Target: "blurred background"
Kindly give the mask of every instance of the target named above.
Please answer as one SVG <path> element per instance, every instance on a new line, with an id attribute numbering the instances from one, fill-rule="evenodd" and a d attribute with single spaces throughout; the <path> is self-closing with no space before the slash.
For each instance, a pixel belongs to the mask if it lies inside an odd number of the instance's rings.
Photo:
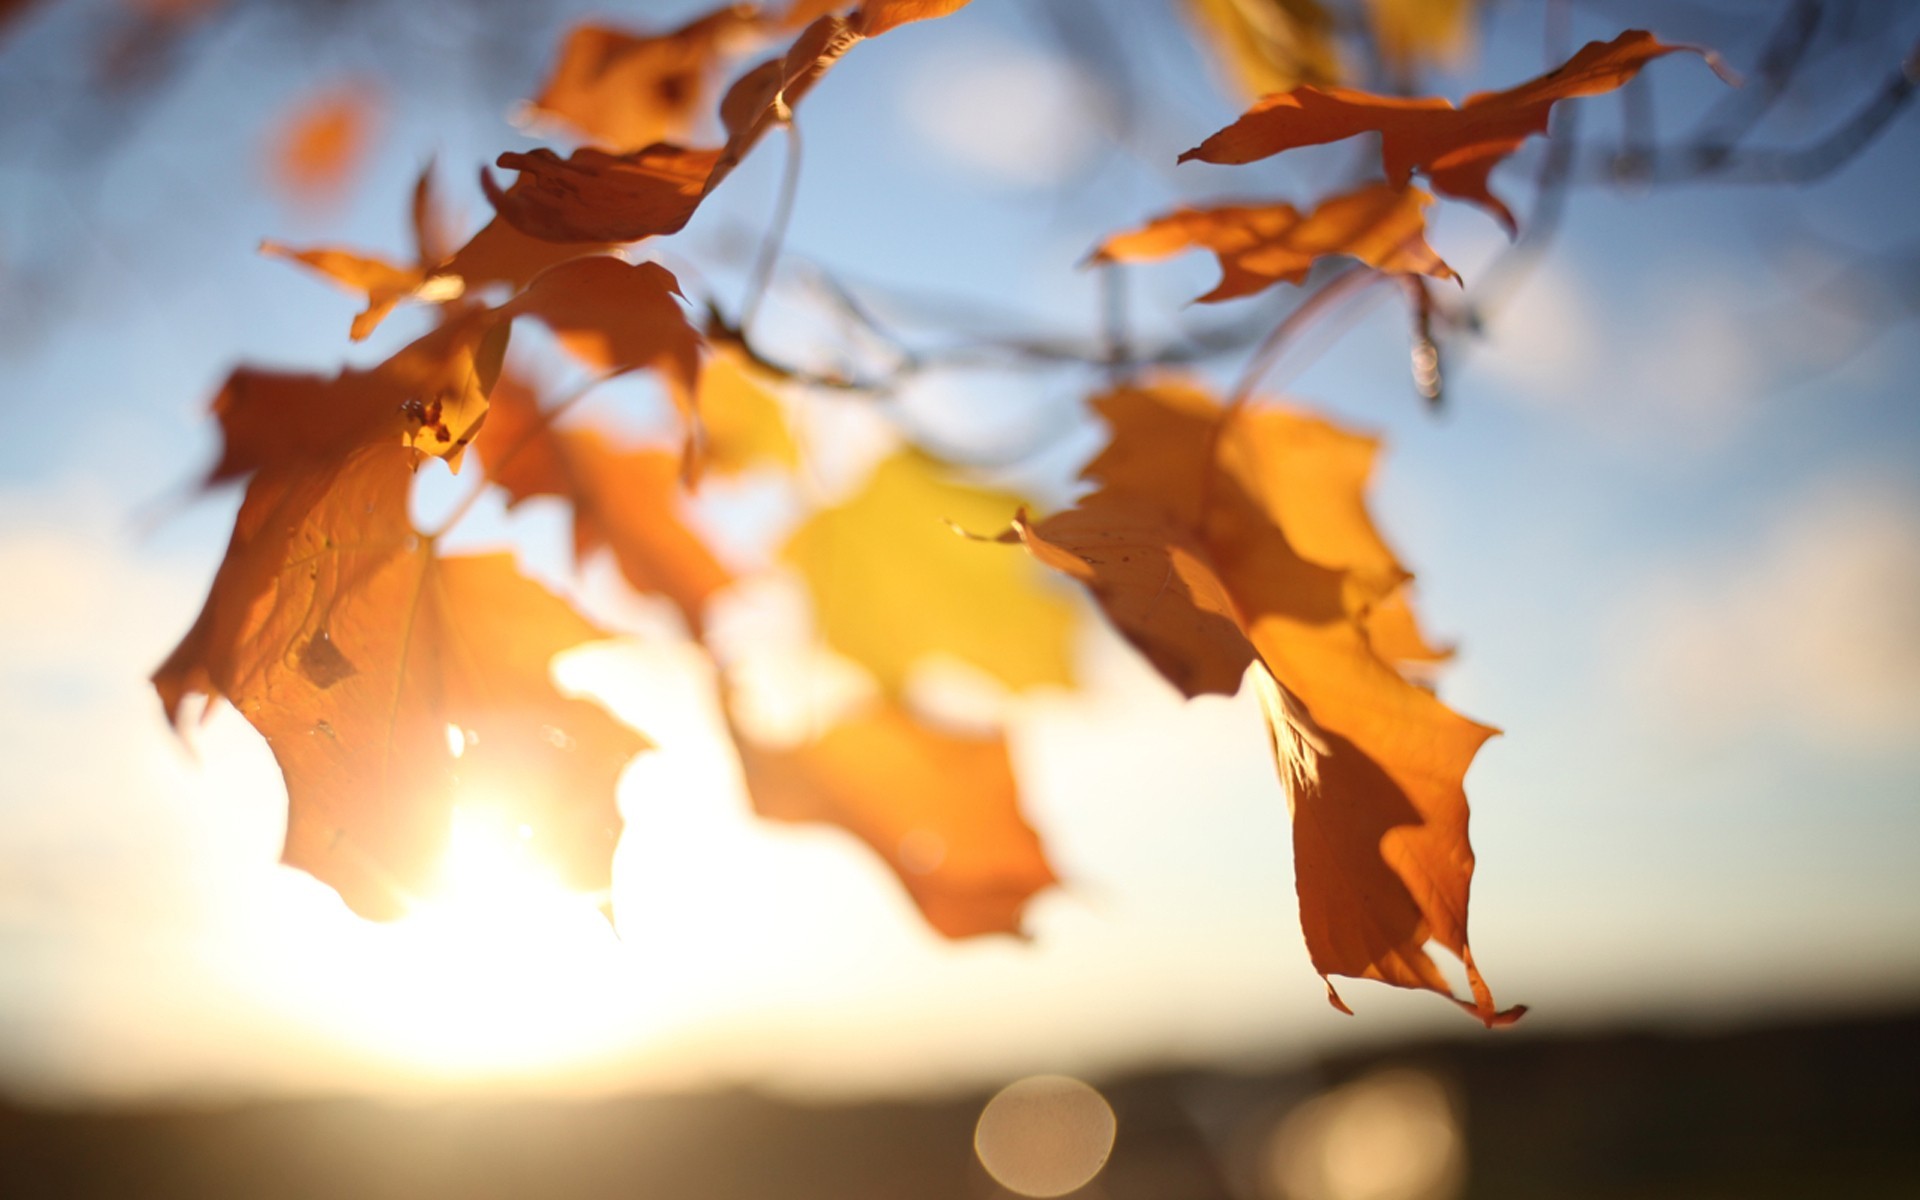
<path id="1" fill-rule="evenodd" d="M 1472 770 L 1475 954 L 1503 1002 L 1532 1006 L 1519 1027 L 1490 1036 L 1434 998 L 1349 982 L 1353 1019 L 1329 1009 L 1298 934 L 1286 812 L 1251 695 L 1185 703 L 1097 621 L 1085 621 L 1077 688 L 977 699 L 1009 714 L 1028 811 L 1065 882 L 1028 909 L 1027 938 L 945 942 L 927 929 L 887 870 L 845 833 L 757 822 L 672 620 L 598 567 L 572 577 L 559 509 L 481 507 L 466 535 L 515 546 L 528 566 L 624 636 L 558 666 L 660 744 L 624 778 L 613 929 L 579 907 L 504 903 L 370 926 L 313 879 L 277 865 L 286 795 L 266 746 L 230 711 L 176 738 L 145 680 L 198 610 L 239 497 L 195 494 L 217 433 L 204 407 L 236 362 L 321 371 L 375 362 L 424 328 L 415 312 L 350 345 L 351 298 L 256 252 L 261 238 L 407 255 L 407 191 L 428 162 L 470 229 L 488 214 L 476 168 L 548 135 L 524 111 L 567 27 L 588 15 L 664 29 L 696 15 L 696 4 L 522 5 L 493 0 L 44 0 L 0 6 L 0 1090 L 0 1191 L 8 1195 L 1042 1195 L 1300 1197 L 1918 1195 L 1915 1015 L 1920 993 L 1920 408 L 1915 402 L 1920 122 L 1910 104 L 1920 13 L 1895 0 L 1482 3 L 1461 48 L 1421 72 L 1421 88 L 1455 97 L 1531 77 L 1584 41 L 1634 27 L 1716 48 L 1748 82 L 1735 94 L 1690 56 L 1665 58 L 1622 94 L 1582 102 L 1494 178 L 1529 230 L 1518 250 L 1482 212 L 1444 204 L 1430 239 L 1470 284 L 1442 337 L 1444 398 L 1436 412 L 1414 385 L 1407 314 L 1391 295 L 1344 312 L 1317 353 L 1283 361 L 1276 387 L 1386 438 L 1375 511 L 1418 577 L 1428 626 L 1461 647 L 1441 696 L 1503 730 Z M 1178 7 L 1153 0 L 983 0 L 851 54 L 807 100 L 802 184 L 761 336 L 788 361 L 827 371 L 871 363 L 835 323 L 857 306 L 933 362 L 884 398 L 791 396 L 822 493 L 845 492 L 902 431 L 1053 505 L 1101 436 L 1080 409 L 1102 372 L 1046 347 L 1100 348 L 1120 307 L 1134 347 L 1196 346 L 1196 368 L 1225 384 L 1297 294 L 1188 308 L 1215 278 L 1203 254 L 1104 277 L 1076 266 L 1102 237 L 1187 199 L 1320 197 L 1359 176 L 1366 153 L 1351 142 L 1238 169 L 1173 162 L 1242 109 Z M 779 187 L 782 148 L 769 141 L 659 254 L 698 301 L 737 305 Z M 698 517 L 743 557 L 791 523 L 778 488 L 751 480 L 704 489 Z M 751 633 L 789 619 L 777 594 L 735 618 Z M 317 138 L 335 167 L 303 178 L 299 140 Z M 613 402 L 643 421 L 655 400 L 639 385 Z M 1693 152 L 1726 140 L 1741 150 L 1724 169 Z"/>

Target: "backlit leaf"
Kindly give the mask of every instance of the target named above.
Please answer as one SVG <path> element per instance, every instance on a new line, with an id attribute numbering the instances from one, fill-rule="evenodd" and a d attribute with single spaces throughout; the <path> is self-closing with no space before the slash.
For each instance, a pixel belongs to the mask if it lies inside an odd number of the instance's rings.
<path id="1" fill-rule="evenodd" d="M 660 376 L 686 427 L 683 468 L 691 479 L 697 472 L 698 419 L 695 405 L 700 369 L 701 336 L 687 319 L 678 301 L 680 292 L 673 274 L 655 263 L 632 264 L 606 255 L 572 259 L 543 273 L 501 311 L 510 316 L 530 316 L 548 326 L 571 353 L 597 371 L 610 375 L 651 368 Z"/>
<path id="2" fill-rule="evenodd" d="M 389 444 L 444 458 L 457 471 L 462 453 L 485 418 L 488 393 L 498 375 L 507 327 L 492 312 L 469 311 L 427 333 L 371 370 L 345 370 L 332 377 L 241 368 L 233 372 L 212 405 L 223 431 L 223 452 L 208 482 L 236 479 L 255 472 L 334 464 L 362 446 Z"/>
<path id="3" fill-rule="evenodd" d="M 525 236 L 547 242 L 622 243 L 677 231 L 686 225 L 710 189 L 718 184 L 723 151 L 716 149 L 689 149 L 663 143 L 620 156 L 586 146 L 563 158 L 546 148 L 500 154 L 496 165 L 520 172 L 512 187 L 502 189 L 487 171 L 480 176 L 488 197 L 503 221 Z"/>
<path id="4" fill-rule="evenodd" d="M 572 507 L 576 556 L 583 559 L 601 547 L 609 548 L 624 577 L 637 591 L 664 595 L 679 607 L 692 629 L 699 630 L 705 600 L 732 578 L 696 533 L 684 523 L 678 511 L 681 493 L 678 455 L 658 449 L 620 449 L 605 434 L 589 429 L 559 428 L 541 414 L 532 393 L 509 374 L 497 388 L 483 450 L 491 478 L 517 502 L 535 496 L 558 496 Z"/>
<path id="5" fill-rule="evenodd" d="M 661 142 L 621 155 L 583 147 L 564 159 L 547 149 L 501 154 L 496 165 L 520 172 L 515 184 L 504 188 L 483 170 L 482 185 L 501 217 L 531 237 L 558 242 L 628 242 L 675 232 L 684 227 L 702 202 L 769 131 L 789 121 L 797 104 L 854 44 L 903 24 L 941 16 L 961 8 L 966 0 L 872 0 L 851 19 L 824 14 L 807 26 L 784 54 L 766 60 L 737 79 L 720 102 L 719 113 L 728 139 L 718 148 L 696 149 Z"/>
<path id="6" fill-rule="evenodd" d="M 272 180 L 286 196 L 306 204 L 325 204 L 339 198 L 365 160 L 378 108 L 376 97 L 365 85 L 340 85 L 303 97 L 274 131 L 269 158 Z"/>
<path id="7" fill-rule="evenodd" d="M 1366 11 L 1380 55 L 1387 63 L 1404 70 L 1427 63 L 1455 64 L 1465 55 L 1470 39 L 1477 0 L 1367 0 Z"/>
<path id="8" fill-rule="evenodd" d="M 868 667 L 888 691 L 898 691 L 914 665 L 932 654 L 949 654 L 1016 688 L 1068 682 L 1073 609 L 1067 598 L 1052 591 L 1042 573 L 1020 556 L 958 536 L 954 529 L 990 530 L 1001 526 L 1022 501 L 1011 494 L 954 481 L 930 457 L 908 450 L 881 462 L 861 491 L 841 505 L 814 514 L 792 537 L 784 554 L 799 570 L 812 597 L 817 625 L 829 646 Z"/>
<path id="9" fill-rule="evenodd" d="M 503 190 L 486 171 L 481 174 L 484 189 L 502 217 L 532 237 L 555 241 L 629 242 L 682 229 L 706 195 L 716 188 L 769 130 L 789 119 L 793 107 L 860 37 L 841 17 L 823 17 L 807 27 L 785 54 L 762 63 L 736 81 L 721 101 L 720 114 L 728 137 L 723 147 L 693 150 L 661 142 L 621 156 L 583 147 L 564 160 L 548 150 L 502 154 L 496 165 L 521 172 L 513 187 Z"/>
<path id="10" fill-rule="evenodd" d="M 411 300 L 446 303 L 491 285 L 506 284 L 517 290 L 553 265 L 606 248 L 599 243 L 563 244 L 533 239 L 495 218 L 464 245 L 455 248 L 447 219 L 433 199 L 431 168 L 422 172 L 414 190 L 410 216 L 415 245 L 414 263 L 403 266 L 383 257 L 335 248 L 298 249 L 271 241 L 263 242 L 261 252 L 300 264 L 348 290 L 363 294 L 367 306 L 353 321 L 349 335 L 356 341 L 366 338 L 400 303 Z"/>
<path id="11" fill-rule="evenodd" d="M 1458 280 L 1458 276 L 1425 241 L 1425 210 L 1432 198 L 1420 190 L 1376 183 L 1326 200 L 1305 215 L 1289 204 L 1232 205 L 1182 209 L 1155 219 L 1139 229 L 1110 237 L 1095 251 L 1096 261 L 1151 261 L 1199 247 L 1214 252 L 1222 267 L 1222 281 L 1198 301 L 1214 302 L 1253 294 L 1278 282 L 1303 283 L 1313 265 L 1323 256 L 1350 256 L 1384 273 L 1425 275 Z"/>
<path id="12" fill-rule="evenodd" d="M 1370 643 L 1372 606 L 1389 600 L 1404 605 L 1405 573 L 1366 512 L 1364 491 L 1376 443 L 1313 417 L 1265 407 L 1229 412 L 1195 387 L 1165 383 L 1108 393 L 1096 405 L 1113 429 L 1112 442 L 1087 470 L 1102 487 L 1066 513 L 1015 529 L 1036 556 L 1084 582 L 1119 630 L 1186 694 L 1232 691 L 1246 665 L 1257 663 L 1278 761 L 1294 814 L 1296 874 L 1309 953 L 1322 976 L 1347 975 L 1452 994 L 1424 948 L 1431 939 L 1466 962 L 1474 996 L 1461 1005 L 1490 1026 L 1516 1019 L 1519 1010 L 1497 1010 L 1467 948 L 1466 913 L 1472 866 L 1463 778 L 1476 749 L 1494 730 L 1461 717 L 1403 676 L 1394 662 L 1408 645 L 1426 646 L 1409 622 L 1396 627 L 1396 653 L 1387 655 Z"/>
<path id="13" fill-rule="evenodd" d="M 863 37 L 876 37 L 904 24 L 947 16 L 966 6 L 971 0 L 866 0 L 860 9 L 856 27 Z"/>
<path id="14" fill-rule="evenodd" d="M 736 352 L 722 347 L 709 354 L 701 369 L 697 406 L 704 435 L 702 463 L 705 470 L 729 476 L 762 466 L 791 471 L 799 465 L 799 451 L 779 400 L 772 391 L 772 381 Z"/>
<path id="15" fill-rule="evenodd" d="M 729 52 L 749 39 L 759 24 L 754 6 L 742 4 L 719 8 L 669 32 L 639 33 L 593 23 L 579 24 L 568 33 L 553 71 L 531 105 L 537 112 L 560 119 L 599 144 L 618 150 L 636 149 L 656 142 L 684 138 L 693 133 L 712 96 L 717 73 Z"/>
<path id="16" fill-rule="evenodd" d="M 1339 80 L 1339 63 L 1333 39 L 1331 17 L 1317 0 L 1183 0 L 1187 16 L 1205 38 L 1241 93 L 1250 99 L 1305 84 L 1333 84 Z"/>
<path id="17" fill-rule="evenodd" d="M 428 287 L 428 275 L 420 268 L 400 266 L 380 258 L 335 248 L 296 249 L 270 240 L 261 243 L 261 253 L 298 263 L 349 290 L 363 294 L 367 307 L 354 317 L 349 334 L 354 341 L 364 340 L 401 303 L 409 298 L 444 299 L 456 298 L 465 287 L 457 277 L 440 277 L 446 281 L 437 291 Z"/>
<path id="18" fill-rule="evenodd" d="M 930 925 L 950 939 L 997 932 L 1019 933 L 1021 912 L 1034 894 L 1057 881 L 1036 834 L 1024 818 L 1004 734 L 970 735 L 941 731 L 897 707 L 882 704 L 844 719 L 814 741 L 787 750 L 761 747 L 742 737 L 738 741 L 744 773 L 756 811 L 769 819 L 792 822 L 823 822 L 843 827 L 869 845 L 895 872 Z"/>
<path id="19" fill-rule="evenodd" d="M 1591 42 L 1554 71 L 1507 90 L 1474 94 L 1458 107 L 1446 99 L 1380 96 L 1345 88 L 1305 86 L 1258 100 L 1241 118 L 1180 157 L 1214 163 L 1247 163 L 1298 147 L 1334 142 L 1369 132 L 1379 132 L 1384 169 L 1390 183 L 1404 186 L 1416 170 L 1425 174 L 1440 193 L 1473 201 L 1494 214 L 1511 231 L 1518 228 L 1510 210 L 1487 190 L 1490 172 L 1528 137 L 1546 132 L 1553 105 L 1562 100 L 1612 91 L 1626 84 L 1650 61 L 1678 51 L 1702 52 L 1692 47 L 1662 44 L 1645 31 L 1628 31 L 1609 43 Z"/>
<path id="20" fill-rule="evenodd" d="M 250 488 L 231 544 L 200 620 L 154 679 L 172 713 L 189 691 L 225 698 L 266 738 L 287 782 L 289 815 L 283 860 L 334 886 L 354 911 L 380 920 L 395 917 L 436 887 L 457 806 L 527 829 L 530 849 L 577 890 L 605 892 L 620 822 L 613 791 L 619 772 L 646 741 L 590 703 L 561 696 L 549 679 L 549 661 L 560 651 L 603 636 L 559 599 L 522 577 L 508 555 L 444 559 L 406 523 L 409 458 L 398 446 L 363 448 L 336 469 L 262 477 Z"/>

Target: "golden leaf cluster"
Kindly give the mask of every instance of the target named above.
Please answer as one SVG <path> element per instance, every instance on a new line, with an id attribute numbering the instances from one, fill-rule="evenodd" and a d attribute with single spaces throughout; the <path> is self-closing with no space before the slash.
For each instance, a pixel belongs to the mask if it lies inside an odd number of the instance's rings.
<path id="1" fill-rule="evenodd" d="M 413 248 L 404 262 L 336 247 L 263 247 L 362 297 L 349 334 L 361 340 L 402 304 L 432 305 L 433 328 L 374 367 L 325 375 L 238 368 L 213 402 L 224 446 L 206 482 L 246 488 L 228 550 L 200 616 L 153 680 L 176 721 L 191 694 L 229 702 L 266 738 L 288 783 L 286 860 L 334 886 L 357 913 L 393 918 L 433 884 L 457 802 L 493 804 L 580 890 L 605 891 L 620 824 L 614 785 L 647 740 L 591 701 L 562 695 L 549 676 L 554 655 L 605 635 L 506 556 L 452 555 L 409 515 L 418 471 L 477 457 L 480 489 L 566 506 L 577 559 L 607 553 L 628 588 L 664 599 L 703 646 L 713 606 L 749 574 L 789 570 L 804 584 L 820 641 L 872 679 L 872 695 L 794 745 L 728 717 L 753 805 L 767 819 L 840 825 L 887 863 L 932 927 L 951 938 L 1020 930 L 1024 908 L 1057 877 L 1024 807 L 1005 728 L 955 725 L 921 706 L 911 683 L 932 662 L 960 663 L 1010 692 L 1072 685 L 1079 589 L 1185 695 L 1259 690 L 1295 831 L 1295 873 L 1307 946 L 1317 971 L 1453 995 L 1426 950 L 1433 943 L 1464 961 L 1472 995 L 1455 1001 L 1490 1026 L 1519 1014 L 1496 1006 L 1469 950 L 1466 770 L 1491 729 L 1454 713 L 1414 678 L 1445 658 L 1418 629 L 1404 568 L 1367 511 L 1376 441 L 1307 412 L 1239 394 L 1222 401 L 1196 379 L 1136 372 L 1089 400 L 1108 438 L 1084 474 L 1095 490 L 1066 510 L 1035 518 L 1026 501 L 908 443 L 881 460 L 847 498 L 811 507 L 770 562 L 743 566 L 715 547 L 691 507 L 700 475 L 798 477 L 806 460 L 790 416 L 806 389 L 757 357 L 724 321 L 695 325 L 671 271 L 624 248 L 673 234 L 845 56 L 903 26 L 959 11 L 967 0 L 797 1 L 781 8 L 729 5 L 666 32 L 583 25 L 570 32 L 529 111 L 587 140 L 574 150 L 503 153 L 483 181 L 495 216 L 462 242 L 424 174 L 411 201 Z M 1379 134 L 1384 177 L 1299 208 L 1283 200 L 1185 207 L 1103 240 L 1094 258 L 1137 263 L 1207 249 L 1223 270 L 1209 303 L 1306 280 L 1317 262 L 1339 256 L 1380 274 L 1459 279 L 1425 240 L 1429 197 L 1410 178 L 1514 220 L 1486 186 L 1492 168 L 1544 125 L 1554 103 L 1615 88 L 1671 48 L 1640 32 L 1588 46 L 1555 73 L 1461 103 L 1374 95 L 1343 87 L 1334 27 L 1316 0 L 1189 0 L 1183 7 L 1239 85 L 1261 98 L 1185 157 L 1234 164 L 1369 132 Z M 507 357 L 512 328 L 532 322 L 597 380 L 642 373 L 672 400 L 680 435 L 663 445 L 577 415 Z M 1380 45 L 1402 65 L 1458 49 L 1471 6 L 1377 1 L 1366 7 Z M 320 117 L 302 169 L 324 174 L 330 136 Z M 720 87 L 743 54 L 765 56 Z"/>

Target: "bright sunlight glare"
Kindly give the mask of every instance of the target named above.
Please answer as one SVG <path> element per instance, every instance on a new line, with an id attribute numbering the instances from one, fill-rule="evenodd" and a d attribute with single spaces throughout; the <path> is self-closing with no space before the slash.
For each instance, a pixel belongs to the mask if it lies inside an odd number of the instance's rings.
<path id="1" fill-rule="evenodd" d="M 503 807 L 480 800 L 456 806 L 440 886 L 390 928 L 391 968 L 406 985 L 394 987 L 358 1014 L 363 1026 L 392 1052 L 426 1067 L 457 1072 L 539 1067 L 594 1051 L 631 1027 L 630 990 L 620 979 L 629 969 L 615 936 L 598 909 L 606 897 L 569 892 L 539 858 L 537 830 L 503 817 Z"/>
<path id="2" fill-rule="evenodd" d="M 512 814 L 517 806 L 468 780 L 458 801 L 439 878 L 401 920 L 382 925 L 359 919 L 326 887 L 289 870 L 276 886 L 277 904 L 240 917 L 246 931 L 235 963 L 274 1009 L 295 1016 L 322 1068 L 352 1079 L 351 1061 L 379 1065 L 399 1087 L 524 1085 L 595 1089 L 643 1070 L 658 1079 L 728 1074 L 740 1063 L 780 1058 L 799 1073 L 847 1075 L 844 1050 L 820 1060 L 792 1028 L 838 1029 L 906 964 L 926 977 L 963 959 L 1009 967 L 1019 951 L 1008 945 L 952 947 L 923 927 L 897 880 L 856 840 L 838 831 L 767 822 L 753 816 L 714 704 L 710 667 L 672 647 L 630 640 L 563 655 L 554 672 L 563 690 L 593 696 L 658 743 L 627 766 L 619 790 L 625 829 L 612 866 L 616 931 L 601 910 L 609 896 L 570 891 L 543 855 L 542 830 Z M 900 1062 L 901 1047 L 867 1016 L 858 1018 L 873 1070 Z M 458 756 L 474 746 L 464 729 L 448 727 L 448 751 Z"/>

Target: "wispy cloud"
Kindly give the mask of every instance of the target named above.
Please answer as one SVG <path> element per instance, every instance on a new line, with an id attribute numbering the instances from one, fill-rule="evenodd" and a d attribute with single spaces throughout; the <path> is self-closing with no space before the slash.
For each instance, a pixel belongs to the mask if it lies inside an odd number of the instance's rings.
<path id="1" fill-rule="evenodd" d="M 1794 737 L 1817 747 L 1846 751 L 1898 748 L 1920 736 L 1920 609 L 1920 488 L 1882 478 L 1845 474 L 1804 490 L 1747 544 L 1717 548 L 1691 563 L 1665 571 L 1623 605 L 1621 626 L 1631 648 L 1622 661 L 1622 681 L 1663 721 L 1710 736 L 1758 729 Z"/>

